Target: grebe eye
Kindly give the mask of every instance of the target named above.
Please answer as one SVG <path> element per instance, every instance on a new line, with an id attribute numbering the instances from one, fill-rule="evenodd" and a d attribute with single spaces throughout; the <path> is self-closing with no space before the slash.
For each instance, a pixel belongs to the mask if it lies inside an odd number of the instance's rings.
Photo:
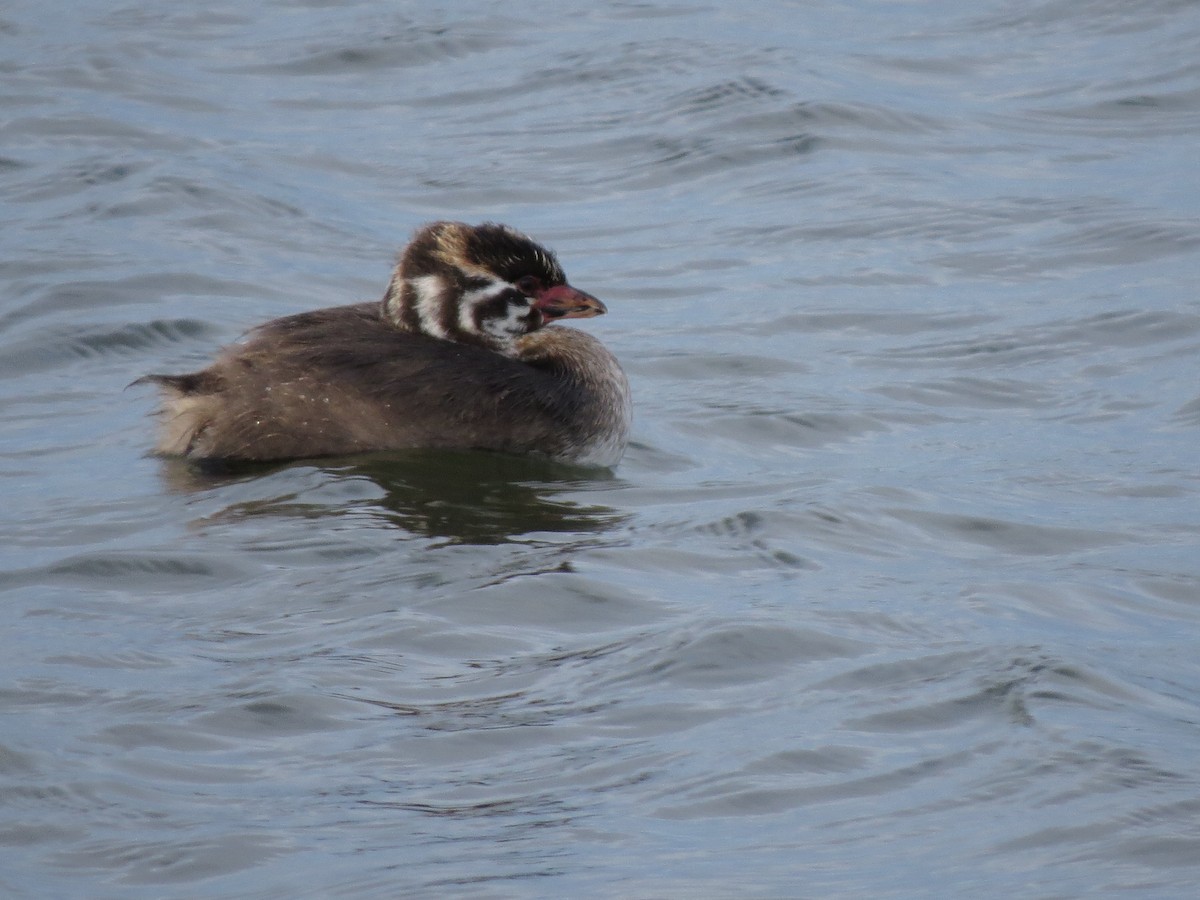
<path id="1" fill-rule="evenodd" d="M 527 275 L 522 277 L 515 282 L 515 286 L 523 293 L 528 296 L 534 296 L 541 288 L 541 282 L 536 277 Z"/>

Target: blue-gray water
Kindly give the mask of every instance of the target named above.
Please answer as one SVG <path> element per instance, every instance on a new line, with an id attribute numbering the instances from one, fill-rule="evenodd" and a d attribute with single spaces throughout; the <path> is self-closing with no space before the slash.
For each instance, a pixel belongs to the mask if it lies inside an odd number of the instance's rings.
<path id="1" fill-rule="evenodd" d="M 621 3 L 19 2 L 0 12 L 0 895 L 39 898 L 1196 896 L 1200 869 L 1200 4 L 1183 0 Z M 194 369 L 252 324 L 294 311 L 379 297 L 396 250 L 419 223 L 436 218 L 507 221 L 556 248 L 573 283 L 604 298 L 611 314 L 584 324 L 624 360 L 636 397 L 635 443 L 611 476 L 477 454 L 329 460 L 214 481 L 149 456 L 151 393 L 125 385 L 146 372 Z"/>

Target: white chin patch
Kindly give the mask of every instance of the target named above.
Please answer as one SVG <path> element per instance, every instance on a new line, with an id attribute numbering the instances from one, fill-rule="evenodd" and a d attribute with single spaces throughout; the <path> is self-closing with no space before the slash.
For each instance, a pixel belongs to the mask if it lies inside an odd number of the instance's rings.
<path id="1" fill-rule="evenodd" d="M 512 285 L 502 281 L 496 281 L 486 287 L 464 293 L 459 310 L 459 326 L 464 332 L 478 334 L 488 337 L 506 346 L 530 330 L 528 322 L 531 301 L 523 305 L 508 304 L 500 315 L 484 316 L 477 325 L 475 311 L 477 306 L 513 289 Z"/>
<path id="2" fill-rule="evenodd" d="M 491 336 L 501 340 L 510 341 L 526 333 L 530 330 L 528 321 L 529 307 L 509 306 L 504 317 L 486 319 L 483 324 L 484 331 Z"/>

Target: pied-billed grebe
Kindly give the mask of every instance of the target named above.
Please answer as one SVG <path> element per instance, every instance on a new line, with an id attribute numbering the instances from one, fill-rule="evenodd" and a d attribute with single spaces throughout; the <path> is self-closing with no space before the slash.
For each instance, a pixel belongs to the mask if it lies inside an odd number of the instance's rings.
<path id="1" fill-rule="evenodd" d="M 323 309 L 273 320 L 253 330 L 247 342 L 226 349 L 210 367 L 190 374 L 146 376 L 163 389 L 162 430 L 157 451 L 198 460 L 280 460 L 410 448 L 478 449 L 537 454 L 582 465 L 615 466 L 628 442 L 631 412 L 628 380 L 614 356 L 598 340 L 576 329 L 546 324 L 556 319 L 594 317 L 607 311 L 599 300 L 570 286 L 553 254 L 519 232 L 504 225 L 437 222 L 421 228 L 405 248 L 382 302 Z"/>

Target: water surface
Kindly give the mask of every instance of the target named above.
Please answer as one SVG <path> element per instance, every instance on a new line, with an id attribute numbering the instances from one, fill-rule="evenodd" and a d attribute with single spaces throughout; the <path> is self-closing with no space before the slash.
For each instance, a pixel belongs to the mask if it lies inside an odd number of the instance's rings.
<path id="1" fill-rule="evenodd" d="M 1200 8 L 1194 2 L 764 3 L 395 4 L 282 2 L 192 7 L 92 2 L 14 5 L 0 14 L 4 59 L 0 95 L 0 618 L 0 889 L 9 897 L 746 896 L 1193 896 L 1200 885 L 1200 485 L 1197 474 L 1200 234 Z M 635 443 L 611 474 L 475 453 L 416 453 L 297 463 L 212 477 L 150 456 L 153 397 L 128 383 L 146 372 L 195 369 L 252 325 L 280 314 L 380 297 L 397 247 L 432 218 L 508 221 L 556 248 L 573 283 L 604 298 L 611 314 L 582 324 L 623 359 L 636 395 Z"/>

